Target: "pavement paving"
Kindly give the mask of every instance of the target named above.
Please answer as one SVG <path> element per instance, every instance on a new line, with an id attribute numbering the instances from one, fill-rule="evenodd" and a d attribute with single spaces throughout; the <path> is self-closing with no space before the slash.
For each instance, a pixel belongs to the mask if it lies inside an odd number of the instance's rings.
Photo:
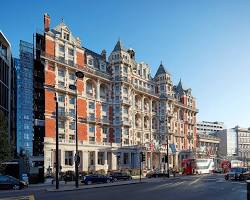
<path id="1" fill-rule="evenodd" d="M 0 191 L 0 199 L 8 197 L 27 196 L 33 196 L 35 200 L 53 200 L 51 199 L 80 200 L 108 200 L 112 199 L 127 200 L 166 200 L 194 200 L 198 199 L 205 200 L 246 200 L 246 183 L 237 181 L 225 181 L 222 175 L 200 175 L 198 176 L 182 176 L 174 178 L 173 177 L 167 178 L 147 179 L 143 179 L 143 184 L 129 184 L 129 182 L 123 181 L 118 185 L 105 184 L 91 185 L 91 187 L 87 189 L 69 190 L 58 192 L 47 191 L 49 188 L 43 187 L 37 187 L 19 191 Z M 56 186 L 51 186 L 49 187 L 53 188 Z M 83 188 L 87 186 L 79 186 Z M 138 180 L 133 181 L 138 183 Z"/>

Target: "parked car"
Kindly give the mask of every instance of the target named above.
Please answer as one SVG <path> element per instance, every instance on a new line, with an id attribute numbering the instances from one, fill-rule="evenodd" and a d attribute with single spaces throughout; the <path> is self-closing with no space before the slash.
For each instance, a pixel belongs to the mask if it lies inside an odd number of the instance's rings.
<path id="1" fill-rule="evenodd" d="M 219 174 L 223 173 L 223 169 L 221 168 L 216 168 L 218 169 L 214 169 L 213 172 L 214 173 L 221 173 Z"/>
<path id="2" fill-rule="evenodd" d="M 75 172 L 73 171 L 66 171 L 62 177 L 62 179 L 66 182 L 74 181 L 75 179 Z"/>
<path id="3" fill-rule="evenodd" d="M 132 180 L 132 176 L 126 173 L 116 172 L 113 173 L 109 176 L 112 177 L 113 181 L 122 180 Z"/>
<path id="4" fill-rule="evenodd" d="M 250 172 L 246 169 L 248 168 L 239 167 L 235 167 L 237 168 L 231 168 L 231 170 L 225 175 L 225 179 L 228 180 L 234 179 L 235 180 L 241 180 L 239 181 L 247 180 L 250 176 Z"/>
<path id="5" fill-rule="evenodd" d="M 52 183 L 52 185 L 54 181 L 55 181 L 53 176 L 52 175 L 49 175 L 45 176 L 44 184 L 45 183 Z"/>
<path id="6" fill-rule="evenodd" d="M 82 180 L 80 181 L 83 183 L 89 185 L 93 183 L 109 183 L 113 181 L 112 177 L 107 176 L 98 174 L 94 174 L 92 175 L 88 175 L 84 176 Z"/>
<path id="7" fill-rule="evenodd" d="M 146 174 L 146 177 L 149 178 L 154 178 L 163 177 L 167 177 L 167 174 L 166 173 L 158 172 L 150 172 Z"/>
<path id="8" fill-rule="evenodd" d="M 19 180 L 11 176 L 5 175 L 0 175 L 0 189 L 12 189 L 17 190 L 22 189 L 28 187 L 28 184 L 26 182 L 22 181 Z"/>

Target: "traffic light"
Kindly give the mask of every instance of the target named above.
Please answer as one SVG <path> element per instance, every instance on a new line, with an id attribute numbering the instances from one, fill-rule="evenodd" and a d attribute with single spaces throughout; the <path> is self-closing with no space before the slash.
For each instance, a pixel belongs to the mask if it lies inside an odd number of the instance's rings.
<path id="1" fill-rule="evenodd" d="M 168 163 L 168 156 L 166 154 L 164 157 L 165 163 Z"/>
<path id="2" fill-rule="evenodd" d="M 140 161 L 142 162 L 146 160 L 146 157 L 144 153 L 142 151 L 140 154 Z"/>

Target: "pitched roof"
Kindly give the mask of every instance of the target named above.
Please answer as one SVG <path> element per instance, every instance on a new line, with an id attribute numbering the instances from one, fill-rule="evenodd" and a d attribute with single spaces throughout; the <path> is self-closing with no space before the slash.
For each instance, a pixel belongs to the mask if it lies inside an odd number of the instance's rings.
<path id="1" fill-rule="evenodd" d="M 126 49 L 123 45 L 120 39 L 119 39 L 116 44 L 113 50 L 114 51 L 122 51 L 120 50 L 126 51 Z"/>
<path id="2" fill-rule="evenodd" d="M 163 74 L 170 74 L 165 68 L 163 64 L 162 65 L 162 61 L 160 65 L 161 66 L 159 66 L 157 71 L 155 75 L 155 77 L 156 77 Z"/>
<path id="3" fill-rule="evenodd" d="M 181 77 L 180 80 L 177 86 L 177 88 L 182 89 L 183 89 L 182 84 Z"/>

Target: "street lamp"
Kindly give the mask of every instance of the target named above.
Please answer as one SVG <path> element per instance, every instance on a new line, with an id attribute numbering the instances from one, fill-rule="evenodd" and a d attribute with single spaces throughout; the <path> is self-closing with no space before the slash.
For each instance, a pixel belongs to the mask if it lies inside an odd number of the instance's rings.
<path id="1" fill-rule="evenodd" d="M 56 103 L 56 114 L 55 112 L 56 116 L 56 189 L 59 189 L 59 140 L 58 125 L 58 106 L 57 95 L 55 91 L 55 95 L 54 99 Z"/>
<path id="2" fill-rule="evenodd" d="M 167 125 L 166 133 L 167 139 L 166 139 L 167 153 L 166 152 L 167 155 L 164 160 L 166 164 L 166 160 L 167 162 L 167 177 L 169 178 L 170 177 L 169 170 L 169 145 L 168 138 L 169 140 L 168 135 L 168 127 L 167 118 L 166 121 L 165 121 Z M 160 120 L 160 123 L 163 124 L 164 122 L 164 120 Z"/>
<path id="3" fill-rule="evenodd" d="M 189 153 L 190 155 L 189 156 L 191 157 L 191 146 L 190 142 L 192 138 L 191 134 L 189 132 L 187 138 L 189 142 Z"/>
<path id="4" fill-rule="evenodd" d="M 77 123 L 78 119 L 77 112 L 77 88 L 76 84 L 77 79 L 76 80 L 74 85 L 69 85 L 69 87 L 71 90 L 75 90 L 76 94 L 75 93 L 76 98 L 75 105 L 75 127 L 76 131 L 75 138 L 76 149 L 75 160 L 74 158 L 75 162 L 75 187 L 78 188 L 79 186 L 79 180 L 78 182 L 79 176 L 79 171 L 78 167 L 80 160 L 78 149 L 78 136 Z M 78 70 L 75 74 L 77 78 L 82 78 L 84 77 L 84 76 L 83 72 L 79 71 Z"/>

